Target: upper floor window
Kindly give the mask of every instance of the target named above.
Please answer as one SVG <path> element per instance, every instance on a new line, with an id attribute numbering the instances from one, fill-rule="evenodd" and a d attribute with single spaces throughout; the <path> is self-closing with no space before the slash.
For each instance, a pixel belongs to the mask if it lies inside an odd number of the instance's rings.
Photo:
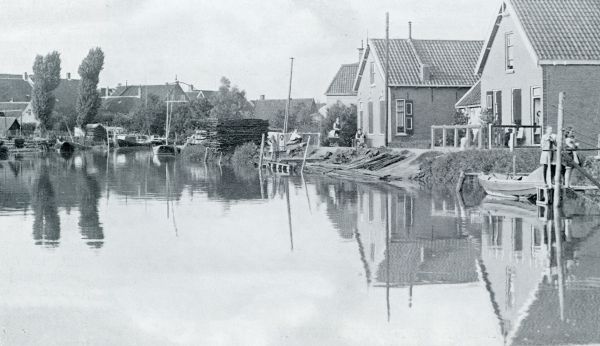
<path id="1" fill-rule="evenodd" d="M 514 70 L 514 44 L 515 42 L 514 33 L 507 33 L 505 37 L 506 62 L 506 71 L 510 71 Z"/>
<path id="2" fill-rule="evenodd" d="M 375 82 L 375 64 L 374 62 L 370 62 L 370 83 L 372 86 Z"/>

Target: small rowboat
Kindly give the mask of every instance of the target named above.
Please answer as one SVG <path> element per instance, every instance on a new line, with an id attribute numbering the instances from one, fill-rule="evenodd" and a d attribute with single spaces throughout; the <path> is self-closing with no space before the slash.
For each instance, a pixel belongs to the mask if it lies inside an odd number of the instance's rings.
<path id="1" fill-rule="evenodd" d="M 516 200 L 523 199 L 527 199 L 537 194 L 537 187 L 544 185 L 543 176 L 543 168 L 539 168 L 528 175 L 492 174 L 483 174 L 478 177 L 480 184 L 484 189 L 488 195 Z"/>

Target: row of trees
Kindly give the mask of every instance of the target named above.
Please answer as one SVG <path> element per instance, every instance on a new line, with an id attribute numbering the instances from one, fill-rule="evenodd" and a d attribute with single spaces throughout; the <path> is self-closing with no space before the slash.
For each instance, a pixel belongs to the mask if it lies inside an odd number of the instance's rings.
<path id="1" fill-rule="evenodd" d="M 174 103 L 170 106 L 171 130 L 175 133 L 182 136 L 191 134 L 195 129 L 199 127 L 202 121 L 211 117 L 219 119 L 232 119 L 253 118 L 253 107 L 247 100 L 245 91 L 233 86 L 228 78 L 222 76 L 220 88 L 210 99 L 193 99 L 185 103 Z M 129 114 L 101 112 L 96 120 L 102 123 L 123 127 L 131 131 L 150 134 L 164 134 L 167 108 L 165 100 L 153 94 L 144 95 L 135 109 Z"/>
<path id="2" fill-rule="evenodd" d="M 41 131 L 45 131 L 63 123 L 68 127 L 73 124 L 82 127 L 94 121 L 101 103 L 100 96 L 97 90 L 99 76 L 104 64 L 104 54 L 100 47 L 91 49 L 78 68 L 78 72 L 81 78 L 76 105 L 76 113 L 58 114 L 54 112 L 56 100 L 53 93 L 60 84 L 61 64 L 60 53 L 53 51 L 45 56 L 37 55 L 33 63 L 34 80 L 32 100 L 32 111 L 40 123 Z"/>

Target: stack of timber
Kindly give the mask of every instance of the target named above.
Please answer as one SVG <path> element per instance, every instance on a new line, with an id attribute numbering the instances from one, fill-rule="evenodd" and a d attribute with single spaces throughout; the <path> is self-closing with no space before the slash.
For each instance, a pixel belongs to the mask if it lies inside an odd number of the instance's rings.
<path id="1" fill-rule="evenodd" d="M 233 152 L 237 146 L 250 142 L 260 145 L 263 134 L 268 133 L 269 123 L 267 120 L 257 119 L 234 119 L 228 120 L 206 119 L 200 125 L 198 129 L 205 130 L 208 138 L 204 141 L 204 145 L 212 149 L 226 153 Z"/>

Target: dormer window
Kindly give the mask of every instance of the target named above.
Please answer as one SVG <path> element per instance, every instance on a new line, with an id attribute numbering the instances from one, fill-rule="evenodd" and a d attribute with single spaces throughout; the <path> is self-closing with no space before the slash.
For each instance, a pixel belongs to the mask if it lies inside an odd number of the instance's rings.
<path id="1" fill-rule="evenodd" d="M 506 67 L 506 71 L 514 71 L 514 43 L 515 38 L 514 37 L 514 33 L 510 32 L 512 33 L 506 33 L 505 38 L 505 46 L 506 64 L 505 69 Z"/>

